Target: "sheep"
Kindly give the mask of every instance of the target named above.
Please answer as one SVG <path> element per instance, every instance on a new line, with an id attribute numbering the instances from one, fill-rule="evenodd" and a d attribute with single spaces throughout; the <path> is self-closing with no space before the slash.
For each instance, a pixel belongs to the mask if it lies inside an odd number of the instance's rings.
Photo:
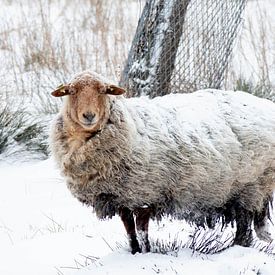
<path id="1" fill-rule="evenodd" d="M 134 98 L 123 97 L 125 90 L 91 71 L 85 71 L 75 76 L 69 83 L 62 85 L 52 92 L 54 97 L 67 96 L 63 108 L 53 123 L 51 138 L 51 144 L 53 155 L 61 171 L 72 194 L 81 202 L 92 207 L 99 219 L 112 218 L 116 213 L 120 216 L 128 235 L 132 255 L 138 252 L 149 252 L 148 227 L 150 218 L 159 220 L 166 215 L 185 220 L 197 226 L 207 226 L 212 229 L 219 220 L 224 226 L 236 222 L 236 233 L 233 244 L 245 246 L 250 246 L 252 241 L 252 223 L 258 237 L 268 242 L 272 241 L 268 227 L 275 183 L 275 104 L 265 99 L 261 99 L 240 91 L 235 92 L 210 89 L 198 91 L 190 94 L 172 94 L 152 99 L 146 97 Z"/>

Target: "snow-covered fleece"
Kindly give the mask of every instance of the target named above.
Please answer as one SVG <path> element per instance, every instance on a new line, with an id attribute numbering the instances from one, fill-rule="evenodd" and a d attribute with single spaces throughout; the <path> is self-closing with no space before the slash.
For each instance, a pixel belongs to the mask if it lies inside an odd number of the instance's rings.
<path id="1" fill-rule="evenodd" d="M 167 214 L 201 225 L 207 224 L 211 226 L 222 216 L 224 224 L 235 220 L 236 207 L 241 206 L 251 213 L 260 212 L 266 200 L 271 200 L 275 182 L 275 104 L 243 92 L 212 90 L 208 89 L 195 92 L 191 94 L 172 94 L 153 99 L 143 98 L 130 98 L 106 95 L 109 104 L 106 104 L 108 119 L 101 129 L 79 147 L 72 151 L 70 146 L 71 138 L 68 138 L 68 131 L 72 130 L 73 125 L 68 125 L 63 121 L 68 103 L 54 122 L 52 134 L 52 151 L 67 181 L 67 185 L 75 197 L 94 208 L 99 218 L 111 217 L 118 213 L 120 207 L 127 207 L 131 210 L 141 207 L 152 207 L 154 215 L 158 219 Z"/>

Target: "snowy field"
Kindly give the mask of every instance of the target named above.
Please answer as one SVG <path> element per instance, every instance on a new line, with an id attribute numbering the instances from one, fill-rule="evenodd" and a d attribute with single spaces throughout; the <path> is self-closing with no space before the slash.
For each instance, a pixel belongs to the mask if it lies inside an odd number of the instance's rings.
<path id="1" fill-rule="evenodd" d="M 188 248 L 171 251 L 166 255 L 159 253 L 140 254 L 132 255 L 129 251 L 124 229 L 119 217 L 108 221 L 98 221 L 91 209 L 83 206 L 71 196 L 55 167 L 50 159 L 45 161 L 13 165 L 2 163 L 0 167 L 0 260 L 0 275 L 52 275 L 71 274 L 78 275 L 101 274 L 194 274 L 228 275 L 251 274 L 274 275 L 275 265 L 275 257 L 269 253 L 260 252 L 254 248 L 232 247 L 222 252 L 212 255 L 198 253 Z M 193 230 L 183 222 L 166 220 L 158 224 L 151 222 L 149 231 L 152 241 L 161 240 L 165 243 L 173 242 L 177 238 L 177 243 L 186 242 Z"/>
<path id="2" fill-rule="evenodd" d="M 183 222 L 166 219 L 159 223 L 151 222 L 149 232 L 152 243 L 156 243 L 154 253 L 132 255 L 129 251 L 124 227 L 118 217 L 107 221 L 98 221 L 92 210 L 84 206 L 72 197 L 51 158 L 44 160 L 33 160 L 29 153 L 13 156 L 14 143 L 10 143 L 8 152 L 1 153 L 0 146 L 0 275 L 76 275 L 119 274 L 162 274 L 173 275 L 177 274 L 246 275 L 275 275 L 275 251 L 273 243 L 262 252 L 257 248 L 246 248 L 235 246 L 213 255 L 195 252 L 190 248 L 180 248 L 189 240 L 195 229 Z M 35 119 L 47 116 L 47 122 L 58 108 L 45 94 L 69 77 L 77 70 L 92 68 L 115 79 L 119 79 L 119 64 L 126 58 L 136 23 L 141 11 L 142 1 L 130 1 L 128 6 L 122 0 L 120 5 L 111 4 L 105 11 L 99 4 L 96 10 L 79 5 L 79 1 L 15 1 L 3 0 L 0 12 L 0 85 L 0 109 L 6 101 L 12 108 L 22 105 Z M 264 0 L 262 1 L 249 1 L 243 34 L 234 53 L 230 81 L 236 80 L 239 76 L 260 81 L 264 77 L 275 86 L 275 31 L 275 0 Z M 166 254 L 158 252 L 160 243 L 164 243 Z M 234 234 L 234 229 L 227 228 L 225 234 Z M 84 3 L 100 3 L 100 1 L 91 0 Z M 256 246 L 265 247 L 264 243 L 258 242 Z M 40 11 L 45 2 L 45 14 Z M 28 16 L 30 6 L 34 16 Z M 272 226 L 273 235 L 275 239 L 275 226 Z M 115 34 L 114 29 L 124 31 Z M 257 38 L 262 42 L 257 46 Z M 92 53 L 87 45 L 92 45 Z M 275 222 L 275 214 L 271 214 Z M 264 8 L 259 12 L 259 6 Z M 90 37 L 91 29 L 94 35 Z"/>

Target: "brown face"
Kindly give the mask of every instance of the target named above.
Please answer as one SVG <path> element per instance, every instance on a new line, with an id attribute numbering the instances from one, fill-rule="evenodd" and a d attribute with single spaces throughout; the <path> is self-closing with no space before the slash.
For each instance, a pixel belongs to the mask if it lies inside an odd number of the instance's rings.
<path id="1" fill-rule="evenodd" d="M 69 96 L 66 107 L 68 116 L 76 123 L 82 127 L 86 131 L 91 131 L 91 132 L 99 130 L 107 115 L 109 111 L 108 98 L 107 94 L 118 95 L 123 94 L 125 90 L 116 86 L 103 83 L 97 80 L 93 80 L 90 76 L 90 79 L 83 81 L 83 79 L 74 81 L 71 83 L 61 86 L 51 94 L 56 97 L 67 95 Z"/>
<path id="2" fill-rule="evenodd" d="M 77 89 L 76 88 L 77 92 L 69 97 L 68 101 L 68 110 L 70 114 L 72 120 L 77 123 L 81 126 L 86 130 L 91 131 L 100 129 L 100 123 L 102 123 L 104 119 L 108 107 L 107 101 L 108 99 L 106 94 L 100 94 L 97 89 L 89 87 L 84 87 L 81 89 Z"/>

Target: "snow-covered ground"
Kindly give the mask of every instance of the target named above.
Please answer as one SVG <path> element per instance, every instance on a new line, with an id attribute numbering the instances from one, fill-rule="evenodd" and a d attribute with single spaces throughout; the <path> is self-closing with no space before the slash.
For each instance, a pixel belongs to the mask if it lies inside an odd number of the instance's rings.
<path id="1" fill-rule="evenodd" d="M 275 275 L 275 257 L 252 248 L 233 247 L 214 255 L 207 255 L 198 253 L 186 248 L 164 255 L 160 253 L 138 254 L 133 256 L 129 251 L 124 229 L 119 217 L 108 221 L 98 221 L 91 209 L 84 206 L 72 197 L 64 182 L 55 168 L 52 159 L 35 163 L 15 164 L 0 164 L 0 275 L 65 275 L 70 274 L 79 275 L 102 274 L 215 274 L 233 275 L 238 274 L 252 274 Z M 159 239 L 166 243 L 177 238 L 178 242 L 187 240 L 192 230 L 185 222 L 165 220 L 159 223 L 151 222 L 149 231 L 152 241 Z"/>

